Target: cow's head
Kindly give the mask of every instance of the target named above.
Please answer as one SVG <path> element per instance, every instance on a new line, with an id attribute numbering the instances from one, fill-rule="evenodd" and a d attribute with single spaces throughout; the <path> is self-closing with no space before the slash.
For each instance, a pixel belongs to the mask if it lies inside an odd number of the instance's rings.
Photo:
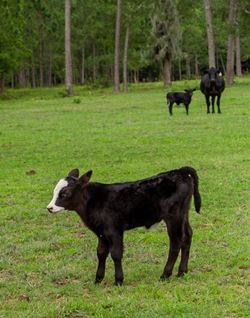
<path id="1" fill-rule="evenodd" d="M 208 69 L 207 73 L 211 82 L 213 83 L 216 82 L 217 77 L 219 73 L 219 71 L 214 67 L 212 67 Z"/>
<path id="2" fill-rule="evenodd" d="M 78 205 L 79 205 L 79 201 L 82 197 L 82 192 L 83 188 L 87 185 L 90 179 L 92 174 L 91 170 L 87 172 L 79 178 L 79 169 L 74 169 L 69 172 L 68 176 L 60 180 L 59 181 L 56 186 L 53 193 L 53 197 L 51 201 L 48 205 L 47 208 L 50 213 L 55 213 L 66 210 L 76 210 Z"/>

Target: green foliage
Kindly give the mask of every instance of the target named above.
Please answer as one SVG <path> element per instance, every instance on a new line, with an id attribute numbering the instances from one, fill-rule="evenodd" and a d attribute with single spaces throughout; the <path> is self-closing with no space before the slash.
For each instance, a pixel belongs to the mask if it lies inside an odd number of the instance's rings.
<path id="1" fill-rule="evenodd" d="M 177 61 L 183 64 L 190 60 L 192 72 L 194 71 L 195 58 L 202 69 L 207 63 L 207 45 L 203 1 L 181 0 L 128 0 L 123 2 L 121 33 L 121 57 L 123 56 L 125 32 L 129 24 L 130 30 L 128 57 L 128 68 L 130 72 L 130 81 L 135 72 L 151 70 L 151 80 L 159 76 L 161 72 L 161 62 L 167 53 L 178 68 Z M 0 81 L 5 78 L 6 84 L 18 86 L 21 77 L 20 73 L 25 77 L 24 86 L 49 85 L 64 83 L 64 1 L 58 0 L 36 0 L 32 1 L 24 0 L 1 0 L 0 5 Z M 106 83 L 111 83 L 113 78 L 115 19 L 116 1 L 86 0 L 73 0 L 72 5 L 72 44 L 74 81 L 79 84 L 82 61 L 81 51 L 85 49 L 85 83 L 94 82 L 94 68 L 96 72 L 97 80 L 96 86 L 106 78 Z M 212 1 L 212 6 L 217 64 L 221 65 L 226 62 L 226 48 L 228 28 L 227 24 L 228 16 L 228 1 Z M 241 41 L 242 60 L 248 59 L 250 50 L 249 30 L 250 3 L 246 0 L 238 0 L 237 26 Z M 156 55 L 159 61 L 155 61 Z"/>
<path id="2" fill-rule="evenodd" d="M 81 102 L 81 99 L 79 97 L 75 97 L 73 100 L 73 103 L 78 104 L 82 103 Z"/>
<path id="3" fill-rule="evenodd" d="M 113 95 L 111 89 L 90 90 L 88 86 L 74 88 L 81 104 L 73 104 L 76 97 L 64 98 L 58 97 L 63 88 L 32 90 L 28 89 L 10 90 L 5 93 L 11 100 L 1 100 L 0 153 L 1 176 L 0 181 L 1 247 L 0 270 L 0 317 L 46 318 L 53 317 L 136 317 L 140 318 L 177 317 L 203 318 L 212 317 L 248 317 L 250 293 L 249 248 L 249 190 L 250 169 L 249 118 L 250 78 L 238 79 L 235 86 L 226 89 L 222 97 L 222 114 L 207 115 L 204 97 L 199 91 L 195 91 L 190 108 L 190 115 L 186 116 L 183 107 L 175 107 L 172 119 L 167 112 L 165 98 L 166 92 L 161 83 L 132 85 L 128 94 Z M 107 183 L 139 179 L 184 165 L 192 165 L 197 169 L 200 179 L 200 189 L 203 202 L 201 214 L 196 214 L 192 204 L 190 218 L 194 233 L 190 259 L 189 273 L 183 278 L 173 277 L 165 282 L 158 281 L 167 257 L 168 241 L 165 227 L 162 223 L 148 231 L 142 228 L 126 232 L 124 262 L 125 281 L 123 288 L 113 286 L 114 270 L 110 257 L 107 266 L 107 274 L 103 283 L 99 287 L 93 284 L 96 267 L 96 236 L 80 223 L 79 218 L 75 213 L 68 212 L 52 216 L 46 211 L 55 183 L 72 168 L 79 167 L 82 172 L 93 168 L 93 180 Z M 198 85 L 198 81 L 175 82 L 173 89 L 180 90 Z"/>
<path id="4" fill-rule="evenodd" d="M 5 73 L 9 73 L 15 71 L 20 64 L 24 56 L 28 55 L 28 52 L 24 44 L 23 34 L 24 24 L 24 20 L 23 1 L 19 1 L 1 1 L 0 4 L 0 78 L 4 78 L 3 77 Z"/>
<path id="5" fill-rule="evenodd" d="M 176 0 L 160 0 L 156 1 L 153 13 L 152 20 L 153 32 L 154 40 L 154 45 L 156 52 L 156 58 L 162 62 L 166 57 L 171 60 L 179 55 L 179 44 L 181 37 L 179 19 L 177 11 Z"/>

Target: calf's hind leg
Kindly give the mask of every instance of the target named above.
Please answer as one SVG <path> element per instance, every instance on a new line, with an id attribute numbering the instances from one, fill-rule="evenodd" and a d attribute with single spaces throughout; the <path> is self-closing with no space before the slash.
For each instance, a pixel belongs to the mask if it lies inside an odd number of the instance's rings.
<path id="1" fill-rule="evenodd" d="M 182 224 L 181 220 L 177 220 L 173 218 L 172 220 L 165 220 L 166 224 L 167 224 L 167 228 L 170 241 L 170 246 L 168 258 L 162 275 L 161 274 L 161 279 L 163 280 L 171 276 L 172 274 L 173 268 L 179 254 L 182 244 L 182 239 L 183 235 L 182 230 Z"/>
<path id="2" fill-rule="evenodd" d="M 192 229 L 187 219 L 184 224 L 184 236 L 182 241 L 181 252 L 181 259 L 178 271 L 178 276 L 183 276 L 184 273 L 187 273 L 188 269 L 188 263 L 190 250 L 192 239 Z"/>

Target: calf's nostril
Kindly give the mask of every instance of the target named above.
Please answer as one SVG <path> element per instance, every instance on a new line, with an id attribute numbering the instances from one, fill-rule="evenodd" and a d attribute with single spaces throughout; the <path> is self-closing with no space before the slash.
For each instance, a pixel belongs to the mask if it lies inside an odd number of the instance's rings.
<path id="1" fill-rule="evenodd" d="M 51 207 L 47 207 L 48 210 L 51 214 L 53 212 L 53 208 Z"/>

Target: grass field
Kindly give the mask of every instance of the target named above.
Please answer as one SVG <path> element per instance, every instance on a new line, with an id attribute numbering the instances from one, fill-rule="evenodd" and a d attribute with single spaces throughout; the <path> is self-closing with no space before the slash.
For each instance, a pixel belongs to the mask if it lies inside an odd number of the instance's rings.
<path id="1" fill-rule="evenodd" d="M 207 115 L 204 98 L 199 91 L 195 92 L 188 117 L 182 107 L 174 107 L 172 119 L 166 111 L 165 90 L 160 84 L 143 84 L 131 87 L 129 94 L 114 95 L 110 89 L 96 90 L 76 88 L 77 96 L 70 98 L 61 97 L 62 88 L 55 89 L 7 91 L 0 102 L 0 231 L 1 235 L 0 276 L 0 317 L 73 317 L 143 318 L 170 317 L 250 317 L 250 78 L 244 78 L 224 91 L 221 106 L 222 114 Z M 172 277 L 166 282 L 159 281 L 166 259 L 168 248 L 168 241 L 164 224 L 160 224 L 148 231 L 142 228 L 126 232 L 125 239 L 124 268 L 125 280 L 123 287 L 115 287 L 113 264 L 109 257 L 104 282 L 98 286 L 93 285 L 97 263 L 96 250 L 96 239 L 93 233 L 83 226 L 74 211 L 50 216 L 45 208 L 51 199 L 55 183 L 72 169 L 78 167 L 82 173 L 89 169 L 94 169 L 93 180 L 103 182 L 130 181 L 189 164 L 197 169 L 200 179 L 200 190 L 203 202 L 201 215 L 196 214 L 192 205 L 190 217 L 194 233 L 188 274 L 183 278 Z M 173 89 L 197 86 L 198 82 L 182 82 L 173 84 Z"/>

